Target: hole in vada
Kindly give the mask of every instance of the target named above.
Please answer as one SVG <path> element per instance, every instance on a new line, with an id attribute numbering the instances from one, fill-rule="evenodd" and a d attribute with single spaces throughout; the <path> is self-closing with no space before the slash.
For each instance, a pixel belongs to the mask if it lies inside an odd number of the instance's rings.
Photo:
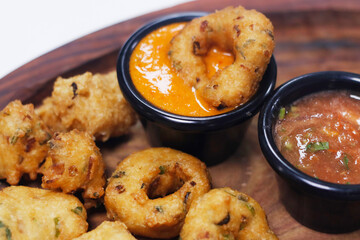
<path id="1" fill-rule="evenodd" d="M 210 78 L 216 74 L 217 72 L 222 70 L 228 66 L 233 64 L 235 59 L 233 52 L 230 50 L 225 49 L 220 47 L 216 45 L 214 45 L 210 47 L 205 56 L 203 56 L 203 60 L 205 64 L 207 71 L 207 77 Z"/>
<path id="2" fill-rule="evenodd" d="M 184 184 L 184 180 L 178 177 L 171 174 L 162 174 L 164 175 L 157 176 L 150 184 L 147 191 L 147 196 L 148 194 L 149 199 L 154 199 L 164 197 L 166 196 L 174 193 L 181 188 Z"/>
<path id="3" fill-rule="evenodd" d="M 174 193 L 180 189 L 184 184 L 187 179 L 186 175 L 185 174 L 179 165 L 180 164 L 176 164 L 173 166 L 161 166 L 159 173 L 152 181 L 149 185 L 147 189 L 147 194 L 150 200 L 151 199 L 161 198 Z"/>

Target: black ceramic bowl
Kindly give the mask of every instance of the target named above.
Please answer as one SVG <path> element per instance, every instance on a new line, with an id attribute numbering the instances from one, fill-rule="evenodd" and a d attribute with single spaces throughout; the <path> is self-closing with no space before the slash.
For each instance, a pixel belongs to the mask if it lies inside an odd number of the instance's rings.
<path id="1" fill-rule="evenodd" d="M 151 32 L 160 27 L 173 23 L 190 21 L 191 19 L 205 15 L 207 13 L 195 12 L 186 12 L 165 16 L 150 23 L 137 30 L 128 40 L 124 45 L 119 54 L 117 64 L 117 74 L 120 87 L 125 97 L 138 114 L 152 146 L 164 146 L 178 149 L 196 156 L 209 165 L 220 162 L 230 156 L 237 148 L 249 124 L 252 117 L 257 114 L 264 101 L 274 88 L 276 81 L 277 70 L 276 66 L 275 59 L 272 57 L 265 74 L 256 93 L 248 102 L 234 110 L 223 114 L 207 117 L 190 117 L 173 114 L 156 107 L 145 99 L 137 90 L 132 81 L 129 71 L 129 59 L 134 49 L 142 38 Z"/>
<path id="2" fill-rule="evenodd" d="M 335 184 L 319 180 L 308 175 L 300 171 L 290 163 L 282 156 L 275 143 L 273 135 L 275 123 L 281 107 L 285 106 L 306 95 L 320 91 L 333 90 L 348 90 L 354 92 L 360 93 L 360 75 L 346 72 L 330 72 L 319 72 L 307 74 L 293 79 L 277 88 L 262 109 L 260 113 L 258 125 L 258 132 L 260 144 L 263 153 L 272 168 L 277 172 L 280 177 L 278 179 L 280 197 L 289 213 L 302 224 L 319 231 L 328 232 L 345 232 L 354 230 L 360 228 L 360 184 L 355 185 Z"/>

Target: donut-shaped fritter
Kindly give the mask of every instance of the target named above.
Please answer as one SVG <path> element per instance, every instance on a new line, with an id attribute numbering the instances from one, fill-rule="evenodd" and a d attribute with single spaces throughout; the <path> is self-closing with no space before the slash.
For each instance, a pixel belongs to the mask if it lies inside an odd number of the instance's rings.
<path id="1" fill-rule="evenodd" d="M 108 221 L 104 221 L 97 227 L 93 230 L 84 234 L 77 238 L 73 239 L 74 240 L 136 240 L 127 229 L 126 225 L 123 223 L 119 221 L 113 221 L 115 222 Z"/>
<path id="2" fill-rule="evenodd" d="M 87 215 L 85 208 L 77 198 L 71 195 L 42 189 L 22 186 L 11 186 L 0 191 L 0 239 L 5 240 L 40 240 L 44 239 L 51 240 L 68 240 L 79 236 L 87 231 L 88 225 L 86 221 Z"/>
<path id="3" fill-rule="evenodd" d="M 274 240 L 278 239 L 274 233 L 269 228 L 264 211 L 256 201 L 247 195 L 231 189 L 232 188 L 222 188 L 211 190 L 200 198 L 194 201 L 186 217 L 185 222 L 180 234 L 181 240 L 210 239 L 223 239 L 244 240 L 251 239 Z"/>
<path id="4" fill-rule="evenodd" d="M 221 106 L 224 107 L 236 106 L 246 102 L 256 91 L 269 62 L 275 45 L 274 44 L 273 25 L 264 15 L 254 10 L 246 10 L 240 6 L 238 7 L 229 7 L 203 17 L 194 19 L 189 23 L 185 27 L 172 41 L 172 45 L 169 52 L 173 67 L 177 70 L 185 82 L 199 90 L 203 97 L 215 107 Z M 234 53 L 235 59 L 233 64 L 218 72 L 210 79 L 207 76 L 207 70 L 202 58 L 206 54 L 212 45 L 216 45 L 223 49 L 229 50 Z"/>
<path id="5" fill-rule="evenodd" d="M 192 156 L 182 152 L 167 148 L 152 148 L 132 154 L 120 163 L 110 179 L 105 194 L 105 205 L 108 212 L 108 217 L 124 222 L 127 226 L 129 231 L 137 235 L 155 238 L 170 238 L 178 235 L 183 224 L 187 212 L 193 200 L 198 198 L 210 189 L 210 183 L 208 171 L 204 163 Z"/>
<path id="6" fill-rule="evenodd" d="M 55 133 L 51 140 L 48 142 L 49 150 L 45 163 L 41 167 L 39 172 L 43 174 L 42 183 L 42 188 L 55 189 L 53 190 L 60 189 L 66 193 L 73 193 L 78 190 L 84 190 L 82 194 L 85 199 L 96 199 L 101 197 L 104 193 L 105 178 L 104 175 L 104 165 L 101 154 L 94 142 L 93 138 L 87 133 L 76 130 L 73 130 L 67 133 Z"/>
<path id="7" fill-rule="evenodd" d="M 31 180 L 35 180 L 37 176 L 37 172 L 39 165 L 44 159 L 48 150 L 47 142 L 51 137 L 50 131 L 39 117 L 35 114 L 33 104 L 24 105 L 18 100 L 15 101 L 11 102 L 0 112 L 0 179 L 6 179 L 9 184 L 17 184 L 24 173 L 29 174 Z"/>
<path id="8" fill-rule="evenodd" d="M 93 74 L 89 72 L 69 78 L 64 78 L 58 77 L 54 84 L 52 95 L 44 100 L 42 105 L 36 111 L 46 124 L 55 132 L 64 132 L 76 129 L 87 132 L 98 140 L 105 141 L 110 137 L 114 137 L 126 134 L 137 119 L 135 112 L 126 101 L 121 92 L 117 81 L 116 72 L 113 71 L 107 74 Z"/>

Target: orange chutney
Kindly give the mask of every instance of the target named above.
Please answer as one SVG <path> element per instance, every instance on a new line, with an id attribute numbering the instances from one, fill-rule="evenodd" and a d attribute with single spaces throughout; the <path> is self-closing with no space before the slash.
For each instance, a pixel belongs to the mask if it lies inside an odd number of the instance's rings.
<path id="1" fill-rule="evenodd" d="M 233 108 L 219 110 L 205 101 L 195 88 L 186 85 L 183 79 L 181 79 L 175 69 L 172 68 L 170 59 L 168 55 L 171 39 L 184 27 L 186 23 L 175 23 L 160 28 L 152 32 L 143 38 L 136 47 L 133 52 L 130 59 L 130 74 L 133 82 L 136 88 L 144 98 L 156 106 L 164 110 L 175 114 L 187 116 L 194 116 L 198 117 L 216 115 L 232 110 Z M 207 73 L 210 78 L 213 75 L 219 70 L 223 69 L 234 62 L 234 58 L 232 53 L 213 46 L 203 58 L 207 68 Z"/>

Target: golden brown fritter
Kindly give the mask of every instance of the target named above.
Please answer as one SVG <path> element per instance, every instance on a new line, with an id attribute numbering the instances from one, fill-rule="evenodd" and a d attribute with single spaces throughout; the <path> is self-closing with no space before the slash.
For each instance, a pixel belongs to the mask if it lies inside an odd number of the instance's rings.
<path id="1" fill-rule="evenodd" d="M 0 239 L 25 240 L 38 240 L 42 239 L 53 240 L 70 240 L 86 232 L 88 225 L 86 221 L 87 214 L 81 202 L 75 197 L 71 195 L 35 188 L 20 186 L 13 186 L 3 189 L 0 193 Z"/>
<path id="2" fill-rule="evenodd" d="M 236 7 L 229 7 L 206 16 L 194 19 L 173 39 L 169 54 L 173 65 L 185 82 L 199 90 L 203 97 L 215 107 L 220 106 L 227 107 L 236 106 L 249 100 L 256 91 L 269 62 L 275 45 L 274 43 L 273 26 L 271 22 L 262 14 L 254 10 L 245 10 L 242 6 Z M 208 79 L 206 68 L 202 58 L 214 44 L 224 49 L 234 52 L 235 60 L 233 64 L 218 72 L 210 79 Z"/>
<path id="3" fill-rule="evenodd" d="M 119 221 L 112 222 L 108 221 L 105 221 L 98 226 L 98 227 L 91 231 L 80 236 L 80 237 L 73 239 L 74 240 L 136 240 L 127 229 L 126 225 L 123 223 Z"/>
<path id="4" fill-rule="evenodd" d="M 45 162 L 38 171 L 43 174 L 42 183 L 42 188 L 55 189 L 60 189 L 66 193 L 73 193 L 80 189 L 84 190 L 83 195 L 84 199 L 96 199 L 101 197 L 104 193 L 105 178 L 104 177 L 104 165 L 101 154 L 94 142 L 91 136 L 87 133 L 76 130 L 73 130 L 67 133 L 55 133 L 52 139 L 48 142 L 49 148 L 50 148 Z"/>
<path id="5" fill-rule="evenodd" d="M 18 100 L 11 102 L 0 112 L 0 179 L 6 179 L 9 184 L 17 184 L 24 173 L 28 173 L 31 179 L 35 181 L 37 174 L 37 170 L 40 164 L 45 158 L 48 149 L 47 142 L 51 136 L 49 129 L 44 124 L 42 120 L 35 114 L 33 104 L 24 105 Z"/>
<path id="6" fill-rule="evenodd" d="M 66 127 L 62 125 L 60 117 L 55 114 L 54 110 L 54 106 L 52 103 L 52 97 L 48 97 L 43 100 L 43 101 L 42 105 L 40 107 L 35 109 L 35 111 L 37 114 L 50 129 L 54 132 L 65 132 L 67 131 Z"/>
<path id="7" fill-rule="evenodd" d="M 126 224 L 130 232 L 138 235 L 155 238 L 170 238 L 178 235 L 183 224 L 187 212 L 192 202 L 210 189 L 210 182 L 208 172 L 204 163 L 192 156 L 173 149 L 165 148 L 152 148 L 132 154 L 120 163 L 110 179 L 107 186 L 105 196 L 105 204 L 109 218 L 122 221 Z"/>
<path id="8" fill-rule="evenodd" d="M 54 131 L 62 132 L 77 129 L 82 131 L 86 131 L 90 134 L 95 136 L 97 140 L 105 141 L 110 137 L 120 136 L 127 133 L 129 129 L 136 121 L 136 115 L 124 98 L 119 88 L 115 72 L 111 72 L 105 75 L 86 72 L 86 73 L 66 79 L 60 77 L 55 81 L 52 96 L 47 98 L 43 101 L 43 105 L 36 110 L 39 115 L 50 128 Z"/>
<path id="9" fill-rule="evenodd" d="M 247 195 L 234 190 L 230 188 L 221 188 L 219 189 L 213 189 L 195 201 L 190 208 L 185 220 L 185 223 L 181 231 L 180 236 L 182 240 L 210 239 L 213 240 L 222 239 L 245 240 L 251 239 L 274 240 L 278 239 L 274 233 L 269 228 L 264 211 L 256 201 Z"/>

